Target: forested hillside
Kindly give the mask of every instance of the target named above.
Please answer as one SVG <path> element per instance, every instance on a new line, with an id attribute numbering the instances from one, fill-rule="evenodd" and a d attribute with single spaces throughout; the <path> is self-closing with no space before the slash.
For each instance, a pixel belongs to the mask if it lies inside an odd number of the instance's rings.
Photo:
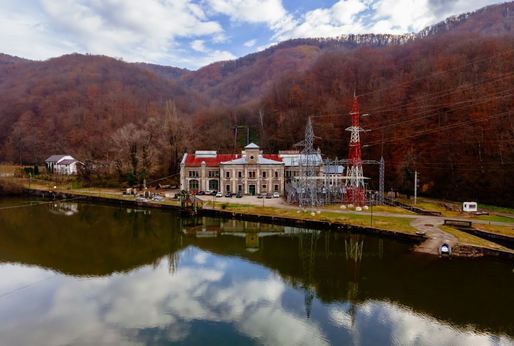
<path id="1" fill-rule="evenodd" d="M 343 157 L 347 155 L 349 112 L 354 91 L 359 97 L 362 112 L 371 114 L 363 120 L 363 126 L 371 131 L 363 133 L 363 158 L 378 159 L 382 154 L 386 161 L 387 187 L 408 191 L 412 185 L 413 170 L 419 170 L 424 191 L 433 195 L 514 202 L 514 185 L 509 177 L 514 174 L 514 89 L 514 2 L 451 18 L 417 34 L 401 35 L 348 35 L 333 39 L 299 39 L 284 42 L 260 52 L 232 61 L 215 63 L 195 71 L 148 64 L 132 64 L 102 56 L 69 55 L 41 62 L 0 55 L 0 160 L 30 164 L 39 162 L 52 153 L 71 153 L 83 160 L 114 162 L 114 172 L 123 178 L 130 172 L 158 175 L 176 170 L 181 151 L 197 149 L 235 150 L 232 128 L 237 125 L 249 125 L 252 138 L 268 150 L 288 149 L 302 138 L 306 119 L 311 115 L 318 138 L 317 144 L 325 155 Z"/>

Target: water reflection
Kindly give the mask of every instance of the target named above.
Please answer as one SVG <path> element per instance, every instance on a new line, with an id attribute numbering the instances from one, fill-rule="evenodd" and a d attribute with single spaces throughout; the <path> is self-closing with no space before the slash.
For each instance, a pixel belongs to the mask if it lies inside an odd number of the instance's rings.
<path id="1" fill-rule="evenodd" d="M 78 203 L 70 202 L 63 202 L 57 201 L 49 204 L 49 210 L 51 213 L 58 214 L 66 216 L 71 216 L 77 214 L 79 210 L 79 205 Z"/>
<path id="2" fill-rule="evenodd" d="M 150 214 L 111 207 L 79 204 L 77 213 L 70 215 L 55 214 L 46 206 L 0 214 L 0 326 L 2 344 L 12 345 L 49 344 L 165 344 L 170 343 L 203 344 L 363 344 L 507 345 L 513 343 L 512 298 L 513 277 L 509 264 L 485 260 L 444 262 L 408 254 L 409 244 L 355 235 L 331 234 L 292 228 L 206 218 L 180 219 L 173 213 L 154 211 Z M 473 275 L 479 269 L 483 276 Z"/>

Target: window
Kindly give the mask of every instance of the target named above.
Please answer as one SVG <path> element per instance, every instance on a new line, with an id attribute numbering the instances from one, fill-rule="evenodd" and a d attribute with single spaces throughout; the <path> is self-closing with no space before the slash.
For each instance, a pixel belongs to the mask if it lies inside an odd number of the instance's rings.
<path id="1" fill-rule="evenodd" d="M 242 171 L 238 171 L 238 178 L 242 178 Z"/>
<path id="2" fill-rule="evenodd" d="M 277 171 L 275 171 L 275 178 L 278 178 L 279 176 L 279 172 Z"/>
<path id="3" fill-rule="evenodd" d="M 262 185 L 262 189 L 265 190 L 266 190 L 267 186 L 268 185 Z"/>
<path id="4" fill-rule="evenodd" d="M 194 178 L 200 177 L 199 176 L 199 172 L 195 170 L 191 170 L 193 171 L 189 171 L 189 177 Z"/>
<path id="5" fill-rule="evenodd" d="M 254 179 L 256 175 L 255 171 L 249 171 L 248 174 L 249 174 L 249 178 L 253 178 Z"/>
<path id="6" fill-rule="evenodd" d="M 230 172 L 228 171 L 226 171 L 226 178 L 229 179 L 230 177 Z"/>
<path id="7" fill-rule="evenodd" d="M 219 171 L 208 171 L 208 177 L 211 178 L 219 177 Z"/>
<path id="8" fill-rule="evenodd" d="M 279 191 L 279 185 L 275 184 L 274 187 L 274 191 L 277 192 Z"/>
<path id="9" fill-rule="evenodd" d="M 243 191 L 243 186 L 242 185 L 238 185 L 238 191 L 241 192 Z"/>
<path id="10" fill-rule="evenodd" d="M 230 185 L 226 185 L 226 192 L 230 192 L 231 188 L 230 190 Z"/>
<path id="11" fill-rule="evenodd" d="M 267 172 L 265 171 L 262 172 L 262 177 L 265 178 L 266 178 L 266 176 Z"/>
<path id="12" fill-rule="evenodd" d="M 189 187 L 190 191 L 193 191 L 191 192 L 198 190 L 199 184 L 198 180 L 190 180 L 189 183 Z"/>
<path id="13" fill-rule="evenodd" d="M 209 190 L 214 191 L 218 191 L 218 180 L 209 180 Z"/>

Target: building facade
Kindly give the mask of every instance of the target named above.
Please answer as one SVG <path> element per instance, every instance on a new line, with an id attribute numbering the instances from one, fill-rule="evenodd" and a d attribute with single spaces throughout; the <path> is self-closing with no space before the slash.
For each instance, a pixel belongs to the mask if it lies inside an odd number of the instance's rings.
<path id="1" fill-rule="evenodd" d="M 277 192 L 282 195 L 299 181 L 302 169 L 302 160 L 307 160 L 309 164 L 314 165 L 314 173 L 327 188 L 341 184 L 344 171 L 344 166 L 326 166 L 319 151 L 306 157 L 298 151 L 281 151 L 277 154 L 264 154 L 256 144 L 252 143 L 245 147 L 241 154 L 219 154 L 215 151 L 197 151 L 193 153 L 186 153 L 181 161 L 180 180 L 180 189 L 195 193 L 202 191 L 219 191 L 223 193 L 240 193 L 244 195 L 253 195 Z"/>
<path id="2" fill-rule="evenodd" d="M 181 164 L 180 181 L 181 189 L 194 193 L 200 191 L 219 191 L 223 193 L 238 193 L 249 195 L 276 192 L 283 195 L 284 189 L 284 163 L 278 154 L 264 154 L 256 144 L 252 143 L 245 147 L 241 154 L 219 154 L 215 151 L 197 151 L 193 154 L 186 153 L 183 158 Z"/>

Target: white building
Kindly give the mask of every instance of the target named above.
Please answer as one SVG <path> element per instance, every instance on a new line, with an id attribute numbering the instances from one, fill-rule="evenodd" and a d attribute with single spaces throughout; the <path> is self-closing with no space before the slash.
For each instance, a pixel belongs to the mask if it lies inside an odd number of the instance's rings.
<path id="1" fill-rule="evenodd" d="M 284 193 L 284 164 L 277 154 L 264 154 L 256 144 L 252 143 L 245 147 L 241 154 L 219 154 L 215 151 L 197 151 L 193 154 L 186 153 L 182 160 L 180 177 L 181 189 L 190 191 L 194 193 L 200 191 L 216 191 L 246 194 L 251 195 L 275 192 Z"/>
<path id="2" fill-rule="evenodd" d="M 45 162 L 48 172 L 59 174 L 72 175 L 77 174 L 78 170 L 76 165 L 81 163 L 70 155 L 53 155 L 46 159 Z"/>

